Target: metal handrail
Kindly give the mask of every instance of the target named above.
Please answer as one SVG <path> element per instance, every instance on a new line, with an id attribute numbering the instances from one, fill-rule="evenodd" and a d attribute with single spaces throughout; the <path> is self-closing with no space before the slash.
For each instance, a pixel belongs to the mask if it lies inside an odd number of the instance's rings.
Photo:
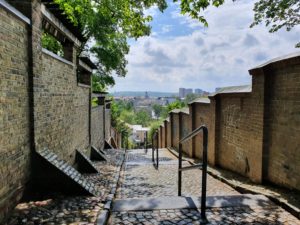
<path id="1" fill-rule="evenodd" d="M 207 131 L 207 129 L 205 125 L 203 125 L 199 127 L 191 132 L 183 138 L 180 140 L 179 139 L 179 143 L 183 143 L 187 141 L 192 138 L 198 134 L 199 134 L 205 127 Z"/>
<path id="2" fill-rule="evenodd" d="M 146 130 L 144 138 L 144 146 L 145 154 L 149 153 L 148 152 L 147 143 L 148 133 Z"/>
<path id="3" fill-rule="evenodd" d="M 206 212 L 206 197 L 207 177 L 207 156 L 208 136 L 208 131 L 207 126 L 203 125 L 198 128 L 194 130 L 186 136 L 179 141 L 179 154 L 178 175 L 178 196 L 181 196 L 182 178 L 182 171 L 198 168 L 202 168 L 202 180 L 201 201 L 201 222 L 203 223 L 207 223 Z M 183 143 L 197 135 L 199 132 L 203 131 L 203 160 L 202 164 L 200 164 L 189 166 L 182 168 L 182 143 Z"/>
<path id="4" fill-rule="evenodd" d="M 159 164 L 159 160 L 158 147 L 158 131 L 156 131 L 152 137 L 152 160 L 153 164 L 155 161 L 154 156 L 154 152 L 156 149 L 156 168 L 158 169 Z M 155 149 L 154 142 L 156 138 L 156 147 Z"/>

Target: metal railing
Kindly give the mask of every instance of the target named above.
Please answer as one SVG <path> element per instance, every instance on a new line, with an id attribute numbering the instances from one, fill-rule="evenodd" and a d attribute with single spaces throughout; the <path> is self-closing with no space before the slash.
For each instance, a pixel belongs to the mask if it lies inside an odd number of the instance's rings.
<path id="1" fill-rule="evenodd" d="M 159 160 L 158 145 L 158 140 L 159 136 L 158 135 L 158 131 L 156 131 L 153 136 L 152 139 L 152 161 L 153 163 L 156 167 L 158 169 L 159 164 Z M 156 150 L 156 166 L 155 163 L 154 150 L 155 152 Z M 155 146 L 154 142 L 155 143 L 156 140 L 156 146 Z"/>
<path id="2" fill-rule="evenodd" d="M 207 156 L 208 136 L 208 131 L 207 127 L 204 125 L 196 129 L 186 136 L 179 141 L 179 154 L 178 175 L 178 196 L 181 196 L 182 178 L 182 171 L 184 171 L 198 168 L 202 168 L 202 180 L 201 201 L 201 222 L 203 223 L 207 223 L 206 212 L 206 197 L 207 177 Z M 202 131 L 203 131 L 203 162 L 192 166 L 182 167 L 182 144 L 195 136 Z"/>
<path id="3" fill-rule="evenodd" d="M 144 138 L 144 146 L 145 154 L 149 153 L 148 152 L 147 140 L 148 136 L 148 132 L 146 130 Z"/>

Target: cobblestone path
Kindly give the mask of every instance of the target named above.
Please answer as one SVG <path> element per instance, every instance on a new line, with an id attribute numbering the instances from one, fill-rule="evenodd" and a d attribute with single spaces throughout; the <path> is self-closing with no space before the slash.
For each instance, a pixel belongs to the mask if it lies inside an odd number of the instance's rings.
<path id="1" fill-rule="evenodd" d="M 171 196 L 177 196 L 178 159 L 167 150 L 161 150 L 159 159 L 164 159 L 157 170 L 152 164 L 151 151 L 148 150 L 148 154 L 144 154 L 144 150 L 132 150 L 128 152 L 122 176 L 122 185 L 117 194 L 117 198 L 135 198 L 148 197 Z M 201 196 L 201 180 L 202 174 L 201 170 L 198 169 L 194 170 L 183 171 L 182 194 L 184 196 Z M 239 193 L 229 186 L 208 175 L 207 195 L 211 196 L 228 195 L 237 195 Z M 190 165 L 186 162 L 183 162 L 183 166 Z"/>
<path id="2" fill-rule="evenodd" d="M 110 162 L 92 162 L 100 172 L 99 174 L 82 174 L 95 184 L 99 190 L 100 196 L 93 197 L 85 196 L 66 196 L 58 194 L 53 194 L 49 196 L 43 196 L 41 200 L 37 201 L 35 200 L 27 202 L 23 202 L 17 205 L 7 223 L 7 225 L 64 225 L 68 224 L 73 225 L 89 225 L 96 224 L 96 221 L 99 215 L 102 211 L 112 188 L 117 186 L 117 182 L 114 178 L 114 175 L 119 172 L 124 156 L 124 152 L 120 150 L 106 150 L 106 155 Z"/>
<path id="3" fill-rule="evenodd" d="M 167 150 L 163 148 L 160 152 L 160 164 L 157 170 L 152 164 L 150 149 L 146 155 L 144 150 L 131 150 L 127 152 L 126 162 L 123 167 L 116 197 L 118 199 L 144 198 L 170 196 L 177 196 L 177 179 L 178 159 Z M 207 218 L 210 225 L 220 224 L 224 225 L 231 224 L 283 224 L 300 225 L 299 220 L 281 208 L 275 205 L 264 207 L 262 203 L 261 206 L 225 207 L 221 207 L 207 209 Z M 129 211 L 113 212 L 109 220 L 109 224 L 113 225 L 122 224 L 157 224 L 161 225 L 166 224 L 176 224 L 183 225 L 200 224 L 200 211 L 195 209 L 166 209 L 160 210 L 154 209 L 146 211 Z M 201 170 L 183 171 L 183 181 L 182 192 L 184 196 L 201 196 Z M 208 175 L 207 196 L 219 196 L 242 195 L 226 184 Z M 185 161 L 183 165 L 189 165 Z"/>

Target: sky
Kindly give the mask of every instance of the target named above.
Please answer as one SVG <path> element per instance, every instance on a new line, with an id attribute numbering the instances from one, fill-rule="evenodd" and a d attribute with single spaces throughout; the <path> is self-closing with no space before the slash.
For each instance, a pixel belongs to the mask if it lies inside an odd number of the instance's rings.
<path id="1" fill-rule="evenodd" d="M 128 73 L 125 78 L 115 77 L 116 85 L 108 90 L 111 92 L 120 91 L 149 91 L 178 92 L 179 87 L 190 88 L 199 88 L 203 90 L 212 92 L 218 87 L 252 84 L 248 70 L 274 58 L 299 51 L 294 45 L 300 41 L 300 30 L 299 26 L 288 32 L 283 29 L 275 33 L 269 33 L 264 24 L 252 28 L 248 28 L 253 20 L 253 8 L 255 0 L 241 0 L 233 2 L 229 0 L 219 8 L 210 7 L 204 14 L 209 24 L 207 29 L 201 23 L 186 16 L 181 15 L 178 4 L 168 2 L 168 8 L 162 14 L 154 7 L 146 11 L 153 16 L 151 35 L 137 40 L 129 40 L 130 52 L 127 57 L 128 63 Z"/>

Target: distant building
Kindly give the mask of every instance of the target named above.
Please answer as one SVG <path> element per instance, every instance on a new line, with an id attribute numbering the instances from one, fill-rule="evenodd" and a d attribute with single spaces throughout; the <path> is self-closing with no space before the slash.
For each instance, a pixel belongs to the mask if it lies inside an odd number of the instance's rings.
<path id="1" fill-rule="evenodd" d="M 138 145 L 143 144 L 146 136 L 146 132 L 148 132 L 151 130 L 147 127 L 142 127 L 142 125 L 130 125 L 128 126 L 132 129 L 132 133 L 131 138 L 134 143 Z"/>
<path id="2" fill-rule="evenodd" d="M 185 98 L 188 94 L 192 94 L 193 93 L 193 89 L 189 88 L 188 89 L 184 88 L 179 88 L 179 98 Z"/>
<path id="3" fill-rule="evenodd" d="M 201 95 L 205 92 L 201 89 L 195 89 L 194 93 L 197 94 Z"/>
<path id="4" fill-rule="evenodd" d="M 145 98 L 148 99 L 149 97 L 149 95 L 147 91 L 145 93 Z"/>
<path id="5" fill-rule="evenodd" d="M 184 96 L 185 98 L 188 94 L 192 94 L 193 93 L 193 89 L 192 89 L 188 88 L 190 89 L 185 89 L 185 96 Z"/>
<path id="6" fill-rule="evenodd" d="M 179 98 L 184 98 L 185 96 L 185 88 L 179 88 Z"/>

